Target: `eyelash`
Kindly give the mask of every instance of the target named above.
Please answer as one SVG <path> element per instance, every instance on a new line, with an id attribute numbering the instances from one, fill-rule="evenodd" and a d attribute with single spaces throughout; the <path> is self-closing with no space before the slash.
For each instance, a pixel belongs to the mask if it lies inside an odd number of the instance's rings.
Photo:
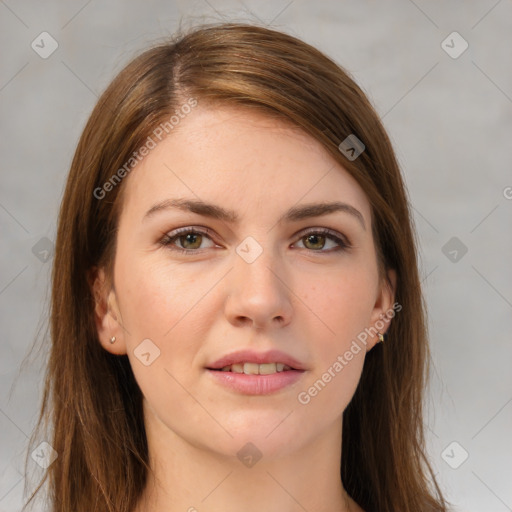
<path id="1" fill-rule="evenodd" d="M 172 243 L 180 237 L 187 234 L 199 234 L 203 236 L 205 235 L 211 239 L 214 237 L 213 233 L 207 228 L 198 229 L 190 227 L 186 227 L 177 229 L 169 234 L 166 234 L 159 242 L 159 244 L 171 250 L 184 254 L 201 253 L 202 249 L 186 249 L 175 246 Z M 326 250 L 319 250 L 305 249 L 311 252 L 318 253 L 330 253 L 347 250 L 351 248 L 351 245 L 347 238 L 343 238 L 333 231 L 327 228 L 310 228 L 310 229 L 300 234 L 299 240 L 313 234 L 318 235 L 323 235 L 337 243 L 339 247 L 337 248 Z"/>

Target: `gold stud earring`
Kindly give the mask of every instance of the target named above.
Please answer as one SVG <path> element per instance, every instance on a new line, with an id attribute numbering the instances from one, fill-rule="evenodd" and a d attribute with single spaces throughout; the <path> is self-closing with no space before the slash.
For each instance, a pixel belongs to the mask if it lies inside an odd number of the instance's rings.
<path id="1" fill-rule="evenodd" d="M 379 342 L 384 342 L 384 336 L 379 330 L 378 334 Z"/>
<path id="2" fill-rule="evenodd" d="M 111 336 L 110 343 L 112 344 L 116 341 L 116 337 L 114 335 L 112 338 Z"/>

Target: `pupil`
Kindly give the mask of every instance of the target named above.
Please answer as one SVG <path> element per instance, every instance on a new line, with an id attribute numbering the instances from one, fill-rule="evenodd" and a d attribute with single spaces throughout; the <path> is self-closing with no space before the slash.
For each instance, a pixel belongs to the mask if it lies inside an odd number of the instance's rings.
<path id="1" fill-rule="evenodd" d="M 194 244 L 194 240 L 201 236 L 201 235 L 192 234 L 190 233 L 181 238 L 183 238 L 185 239 L 185 243 L 183 243 L 183 246 L 187 248 L 187 244 L 191 243 L 192 245 Z M 196 242 L 197 244 L 197 239 Z"/>

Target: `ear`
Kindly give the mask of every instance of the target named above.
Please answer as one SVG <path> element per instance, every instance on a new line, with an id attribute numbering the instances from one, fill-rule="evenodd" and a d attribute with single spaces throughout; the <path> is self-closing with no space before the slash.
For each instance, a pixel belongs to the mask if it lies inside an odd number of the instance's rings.
<path id="1" fill-rule="evenodd" d="M 127 354 L 126 348 L 125 331 L 122 324 L 115 291 L 103 268 L 94 267 L 89 274 L 89 283 L 95 302 L 94 316 L 98 339 L 104 349 L 113 354 L 118 355 Z M 111 343 L 112 337 L 115 337 L 115 342 Z"/>
<path id="2" fill-rule="evenodd" d="M 388 329 L 395 314 L 394 303 L 394 299 L 396 291 L 396 286 L 397 278 L 395 269 L 388 269 L 386 277 L 382 279 L 379 288 L 371 318 L 371 322 L 368 331 L 370 333 L 367 344 L 367 351 L 371 350 L 379 341 L 378 331 L 384 335 Z"/>

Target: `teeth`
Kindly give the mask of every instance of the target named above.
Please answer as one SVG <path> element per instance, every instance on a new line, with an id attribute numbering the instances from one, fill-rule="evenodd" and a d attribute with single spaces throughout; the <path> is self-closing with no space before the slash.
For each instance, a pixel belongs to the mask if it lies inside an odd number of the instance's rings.
<path id="1" fill-rule="evenodd" d="M 251 374 L 255 375 L 259 374 L 259 367 L 261 366 L 256 363 L 244 363 L 243 368 L 243 372 L 246 374 Z"/>
<path id="2" fill-rule="evenodd" d="M 272 374 L 277 372 L 276 365 L 276 363 L 266 363 L 268 364 L 263 364 L 257 365 L 255 366 L 259 366 L 259 374 L 263 375 Z M 244 369 L 245 371 L 245 366 Z"/>
<path id="3" fill-rule="evenodd" d="M 244 365 L 240 363 L 236 363 L 236 364 L 231 365 L 231 371 L 234 372 L 239 373 L 243 373 L 244 371 Z"/>
<path id="4" fill-rule="evenodd" d="M 263 364 L 251 363 L 247 362 L 245 363 L 237 363 L 223 367 L 220 371 L 239 373 L 243 373 L 249 375 L 267 375 L 288 370 L 291 370 L 291 367 L 282 363 L 267 363 Z"/>

